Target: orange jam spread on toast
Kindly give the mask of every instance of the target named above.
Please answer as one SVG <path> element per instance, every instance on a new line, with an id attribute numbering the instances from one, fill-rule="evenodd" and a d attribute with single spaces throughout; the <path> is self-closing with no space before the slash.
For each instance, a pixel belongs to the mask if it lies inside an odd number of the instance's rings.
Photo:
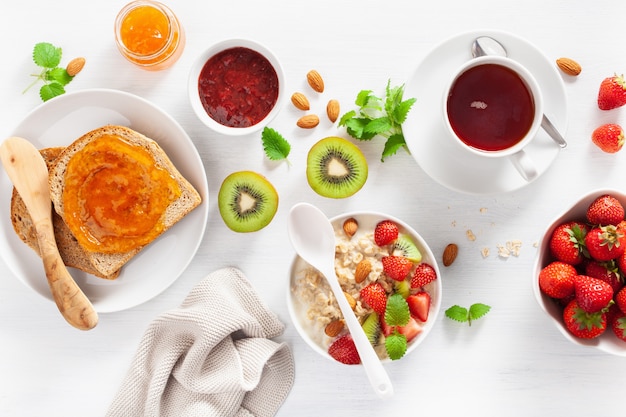
<path id="1" fill-rule="evenodd" d="M 167 170 L 156 165 L 154 157 L 144 148 L 131 144 L 118 135 L 104 135 L 89 143 L 81 150 L 74 154 L 68 162 L 63 193 L 63 203 L 66 223 L 81 245 L 88 251 L 107 253 L 119 253 L 126 252 L 149 243 L 157 237 L 164 229 L 163 219 L 167 207 L 181 195 L 180 186 Z"/>

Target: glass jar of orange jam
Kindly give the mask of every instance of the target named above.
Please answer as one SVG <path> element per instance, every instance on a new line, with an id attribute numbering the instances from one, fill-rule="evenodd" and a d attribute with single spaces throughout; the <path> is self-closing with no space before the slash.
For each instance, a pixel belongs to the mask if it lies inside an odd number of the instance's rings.
<path id="1" fill-rule="evenodd" d="M 128 4 L 118 13 L 115 23 L 115 35 L 118 48 L 123 56 L 128 60 L 146 70 L 160 70 L 168 68 L 176 62 L 182 53 L 185 43 L 185 36 L 183 28 L 174 13 L 165 5 L 151 0 L 137 0 Z"/>

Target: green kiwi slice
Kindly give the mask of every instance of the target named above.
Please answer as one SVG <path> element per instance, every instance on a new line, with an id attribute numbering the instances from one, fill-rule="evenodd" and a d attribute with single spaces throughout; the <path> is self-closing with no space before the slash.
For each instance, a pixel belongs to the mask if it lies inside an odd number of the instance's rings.
<path id="1" fill-rule="evenodd" d="M 308 154 L 306 172 L 308 183 L 315 192 L 322 196 L 332 198 L 344 198 L 353 195 L 363 187 L 368 177 L 368 165 L 366 159 L 360 149 L 348 140 L 338 137 L 327 137 L 314 144 Z"/>
<path id="2" fill-rule="evenodd" d="M 392 253 L 396 253 L 407 258 L 413 262 L 417 263 L 421 262 L 422 258 L 422 254 L 417 247 L 410 237 L 406 235 L 400 234 L 392 246 Z"/>
<path id="3" fill-rule="evenodd" d="M 362 324 L 362 327 L 368 339 L 372 345 L 376 345 L 380 336 L 380 327 L 379 316 L 376 312 L 372 312 L 366 318 Z"/>
<path id="4" fill-rule="evenodd" d="M 224 179 L 218 194 L 218 205 L 221 217 L 227 226 L 235 232 L 253 232 L 262 229 L 270 223 L 277 211 L 278 205 L 278 195 L 274 187 L 264 176 L 252 171 L 239 171 L 231 174 Z"/>

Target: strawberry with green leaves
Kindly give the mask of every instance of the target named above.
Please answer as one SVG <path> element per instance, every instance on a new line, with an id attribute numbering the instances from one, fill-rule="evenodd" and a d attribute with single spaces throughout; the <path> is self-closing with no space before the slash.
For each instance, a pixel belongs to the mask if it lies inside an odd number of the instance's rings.
<path id="1" fill-rule="evenodd" d="M 597 198 L 587 207 L 586 216 L 588 222 L 594 225 L 617 225 L 624 220 L 625 212 L 624 208 L 620 201 L 615 197 L 610 195 L 603 195 Z"/>
<path id="2" fill-rule="evenodd" d="M 624 287 L 618 291 L 615 295 L 615 296 L 614 300 L 619 309 L 624 313 L 626 313 L 626 287 Z"/>
<path id="3" fill-rule="evenodd" d="M 575 280 L 578 274 L 577 270 L 573 265 L 559 261 L 555 261 L 542 268 L 539 274 L 539 287 L 542 292 L 550 297 L 560 299 L 567 297 L 574 294 L 575 284 Z"/>
<path id="4" fill-rule="evenodd" d="M 414 264 L 407 258 L 403 256 L 397 256 L 391 255 L 382 257 L 381 262 L 382 262 L 383 270 L 387 276 L 397 281 L 403 281 L 408 275 L 412 268 Z"/>
<path id="5" fill-rule="evenodd" d="M 584 257 L 589 257 L 585 245 L 584 240 L 589 228 L 585 223 L 574 221 L 570 221 L 558 225 L 552 233 L 550 237 L 549 245 L 552 256 L 558 260 L 573 265 L 578 265 L 583 261 Z"/>
<path id="6" fill-rule="evenodd" d="M 606 313 L 602 312 L 593 313 L 589 313 L 579 307 L 577 300 L 572 300 L 565 308 L 563 312 L 563 318 L 566 329 L 573 335 L 578 338 L 589 339 L 596 338 L 606 331 L 607 321 Z"/>
<path id="7" fill-rule="evenodd" d="M 607 308 L 612 300 L 614 291 L 612 287 L 606 282 L 599 279 L 583 275 L 578 275 L 574 281 L 575 293 L 575 298 L 580 308 L 589 313 L 595 313 Z"/>
<path id="8" fill-rule="evenodd" d="M 593 143 L 605 153 L 616 153 L 622 149 L 625 141 L 624 131 L 620 125 L 613 123 L 607 123 L 596 128 L 592 133 L 591 138 Z"/>
<path id="9" fill-rule="evenodd" d="M 597 101 L 598 107 L 602 110 L 611 110 L 622 106 L 626 104 L 626 82 L 623 75 L 616 75 L 603 79 L 600 85 Z"/>
<path id="10" fill-rule="evenodd" d="M 590 256 L 592 258 L 599 261 L 608 261 L 620 257 L 624 252 L 626 244 L 624 232 L 613 225 L 608 225 L 604 226 L 597 226 L 592 228 L 585 237 L 585 245 Z"/>
<path id="11" fill-rule="evenodd" d="M 611 328 L 614 334 L 622 341 L 626 341 L 626 314 L 623 313 L 614 318 L 614 319 L 611 323 Z"/>
<path id="12" fill-rule="evenodd" d="M 617 292 L 623 285 L 623 276 L 614 260 L 602 262 L 591 260 L 585 264 L 585 275 L 605 281 L 612 287 L 614 292 Z"/>

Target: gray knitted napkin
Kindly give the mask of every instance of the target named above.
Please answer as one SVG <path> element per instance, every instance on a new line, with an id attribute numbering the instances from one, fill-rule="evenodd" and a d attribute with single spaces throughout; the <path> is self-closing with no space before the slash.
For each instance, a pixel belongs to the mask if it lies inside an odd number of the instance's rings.
<path id="1" fill-rule="evenodd" d="M 288 345 L 269 340 L 283 333 L 284 325 L 264 304 L 241 271 L 234 268 L 224 268 L 210 274 L 193 288 L 180 307 L 164 313 L 153 321 L 144 334 L 129 370 L 107 413 L 107 417 L 132 417 L 136 416 L 155 417 L 235 416 L 240 417 L 262 417 L 275 415 L 289 393 L 294 381 L 294 360 Z"/>

